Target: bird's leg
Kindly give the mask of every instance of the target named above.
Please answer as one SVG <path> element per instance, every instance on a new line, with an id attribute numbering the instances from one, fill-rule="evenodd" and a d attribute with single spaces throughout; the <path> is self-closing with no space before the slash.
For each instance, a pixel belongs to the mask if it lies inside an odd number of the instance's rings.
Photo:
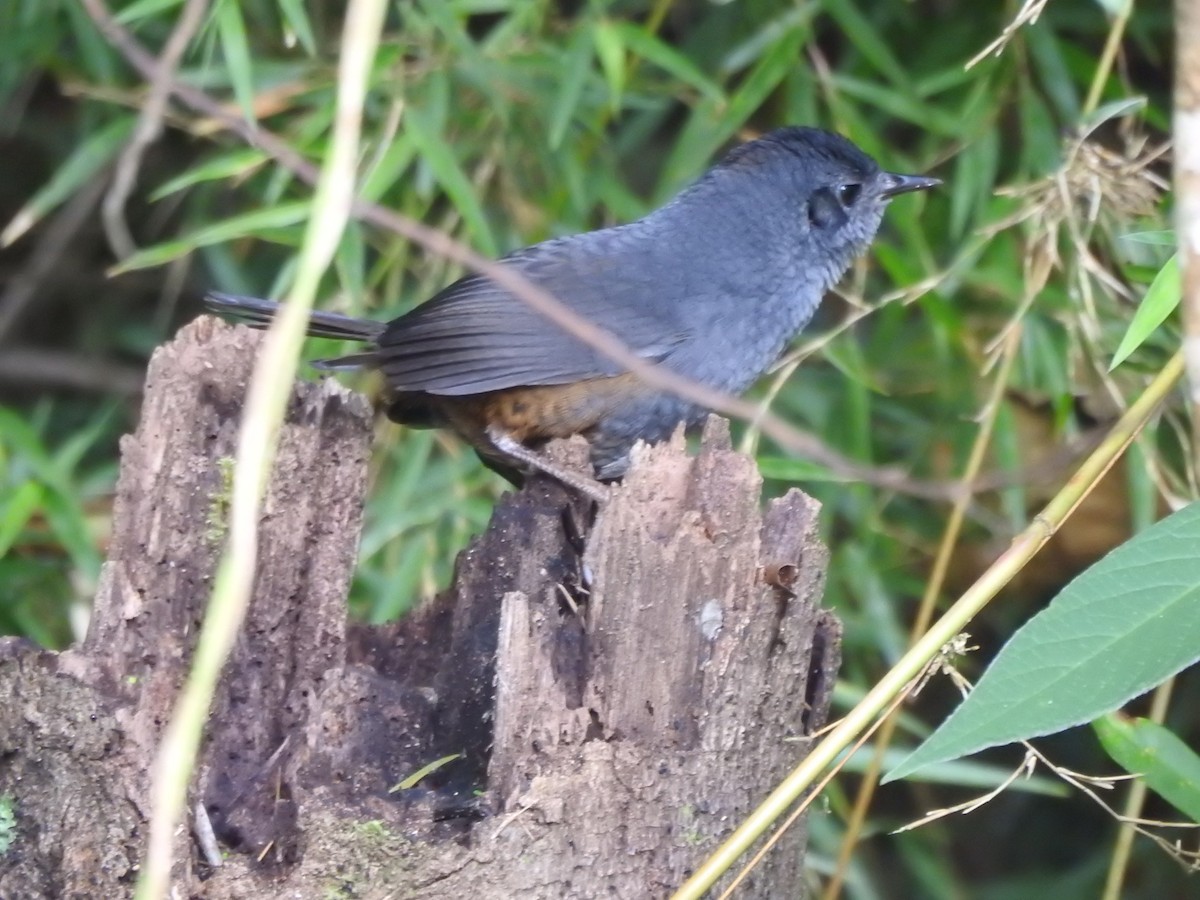
<path id="1" fill-rule="evenodd" d="M 507 456 L 549 476 L 598 503 L 604 503 L 608 497 L 608 491 L 604 485 L 585 474 L 562 467 L 527 447 L 504 431 L 494 426 L 489 426 L 486 430 L 487 437 L 498 451 Z"/>

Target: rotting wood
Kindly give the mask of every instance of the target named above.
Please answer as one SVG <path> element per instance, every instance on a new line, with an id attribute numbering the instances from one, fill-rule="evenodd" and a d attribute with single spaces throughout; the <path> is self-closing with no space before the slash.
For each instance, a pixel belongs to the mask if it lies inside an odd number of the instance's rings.
<path id="1" fill-rule="evenodd" d="M 725 423 L 711 419 L 697 456 L 689 458 L 682 439 L 638 451 L 629 475 L 600 512 L 541 478 L 501 499 L 486 532 L 459 556 L 455 585 L 404 622 L 380 628 L 345 625 L 345 601 L 354 563 L 366 470 L 369 411 L 361 399 L 328 383 L 297 387 L 261 526 L 261 564 L 246 628 L 222 681 L 194 787 L 230 857 L 215 871 L 202 861 L 188 832 L 179 835 L 177 894 L 201 898 L 327 897 L 526 897 L 661 896 L 686 875 L 805 752 L 807 736 L 824 722 L 837 663 L 838 624 L 818 607 L 826 556 L 816 534 L 816 504 L 794 490 L 759 513 L 761 481 L 751 461 L 730 450 Z M 62 655 L 0 641 L 0 689 L 13 699 L 0 712 L 0 790 L 17 798 L 17 843 L 0 861 L 0 897 L 127 896 L 144 837 L 149 763 L 191 651 L 215 565 L 229 458 L 258 335 L 201 318 L 154 357 L 138 434 L 125 439 L 112 544 L 87 641 Z M 772 897 L 801 894 L 803 829 L 794 830 L 743 887 L 738 896 Z M 448 752 L 464 755 L 413 789 L 389 795 L 387 787 Z M 579 442 L 566 442 L 553 452 L 581 464 Z"/>

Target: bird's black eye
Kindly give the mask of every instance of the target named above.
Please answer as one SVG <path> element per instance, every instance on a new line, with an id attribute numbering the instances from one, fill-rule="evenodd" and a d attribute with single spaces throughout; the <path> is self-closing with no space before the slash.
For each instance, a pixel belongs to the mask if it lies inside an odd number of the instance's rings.
<path id="1" fill-rule="evenodd" d="M 862 187 L 861 183 L 847 183 L 837 186 L 837 195 L 839 200 L 844 207 L 849 207 L 856 203 L 861 195 Z"/>
<path id="2" fill-rule="evenodd" d="M 835 191 L 828 188 L 822 188 L 813 192 L 808 203 L 807 212 L 810 223 L 813 227 L 823 229 L 836 229 L 845 224 L 848 219 L 847 213 L 839 200 L 835 195 Z"/>

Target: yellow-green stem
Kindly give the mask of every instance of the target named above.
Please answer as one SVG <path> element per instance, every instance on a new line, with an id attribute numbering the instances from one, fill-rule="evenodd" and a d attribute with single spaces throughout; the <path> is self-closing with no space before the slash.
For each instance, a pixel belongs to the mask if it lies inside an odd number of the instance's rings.
<path id="1" fill-rule="evenodd" d="M 1132 781 L 1122 812 L 1123 822 L 1117 834 L 1101 900 L 1120 900 L 1122 887 L 1127 870 L 1133 843 L 1137 830 L 1134 821 L 1140 818 L 1147 792 L 1145 779 L 1139 778 Z M 1153 696 L 1149 718 L 1160 725 L 1164 722 L 1176 679 L 1172 678 L 1159 685 Z"/>
<path id="2" fill-rule="evenodd" d="M 1183 373 L 1183 355 L 1175 355 L 1061 490 L 1003 554 L 930 629 L 804 759 L 764 801 L 673 895 L 674 900 L 698 900 L 756 840 L 757 840 L 887 706 L 923 668 L 1045 544 L 1123 452 Z"/>
<path id="3" fill-rule="evenodd" d="M 282 313 L 268 331 L 249 387 L 239 442 L 230 509 L 228 540 L 217 570 L 212 597 L 198 641 L 192 665 L 160 744 L 153 771 L 152 810 L 147 851 L 135 892 L 135 900 L 157 900 L 168 895 L 173 839 L 185 800 L 203 728 L 221 671 L 245 615 L 255 570 L 259 509 L 274 455 L 276 441 L 317 286 L 338 245 L 354 199 L 354 180 L 361 127 L 361 113 L 387 4 L 384 0 L 352 0 L 347 11 L 339 70 L 336 117 L 330 149 L 316 191 L 294 286 Z"/>
<path id="4" fill-rule="evenodd" d="M 1006 332 L 1001 362 L 980 419 L 980 428 L 967 461 L 961 481 L 965 489 L 953 506 L 920 604 L 910 632 L 909 645 L 913 645 L 926 630 L 933 616 L 965 518 L 967 510 L 974 496 L 968 489 L 978 476 L 990 445 L 995 422 L 1020 344 L 1021 329 L 1019 323 Z M 862 778 L 833 873 L 823 895 L 824 900 L 835 900 L 839 895 L 873 797 L 885 755 L 895 730 L 897 718 L 890 714 L 879 729 L 870 762 Z"/>

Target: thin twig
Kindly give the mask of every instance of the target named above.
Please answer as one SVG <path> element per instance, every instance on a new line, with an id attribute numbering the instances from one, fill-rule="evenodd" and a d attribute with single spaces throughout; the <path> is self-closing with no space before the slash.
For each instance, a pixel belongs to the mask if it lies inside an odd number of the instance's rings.
<path id="1" fill-rule="evenodd" d="M 41 387 L 99 393 L 134 395 L 141 392 L 145 373 L 143 369 L 109 360 L 61 350 L 20 346 L 5 346 L 0 353 L 0 380 L 26 388 Z"/>
<path id="2" fill-rule="evenodd" d="M 136 127 L 117 161 L 112 182 L 103 203 L 102 214 L 106 235 L 115 256 L 119 259 L 132 255 L 137 248 L 124 217 L 125 204 L 135 185 L 144 151 L 161 135 L 163 118 L 179 63 L 205 16 L 209 0 L 186 0 L 176 25 L 165 45 L 162 53 L 147 75 L 149 89 L 141 106 Z"/>
<path id="3" fill-rule="evenodd" d="M 964 69 L 968 70 L 990 55 L 999 55 L 1022 26 L 1034 24 L 1040 15 L 1048 0 L 1025 0 L 1015 19 L 1007 25 L 999 36 L 966 63 Z"/>

